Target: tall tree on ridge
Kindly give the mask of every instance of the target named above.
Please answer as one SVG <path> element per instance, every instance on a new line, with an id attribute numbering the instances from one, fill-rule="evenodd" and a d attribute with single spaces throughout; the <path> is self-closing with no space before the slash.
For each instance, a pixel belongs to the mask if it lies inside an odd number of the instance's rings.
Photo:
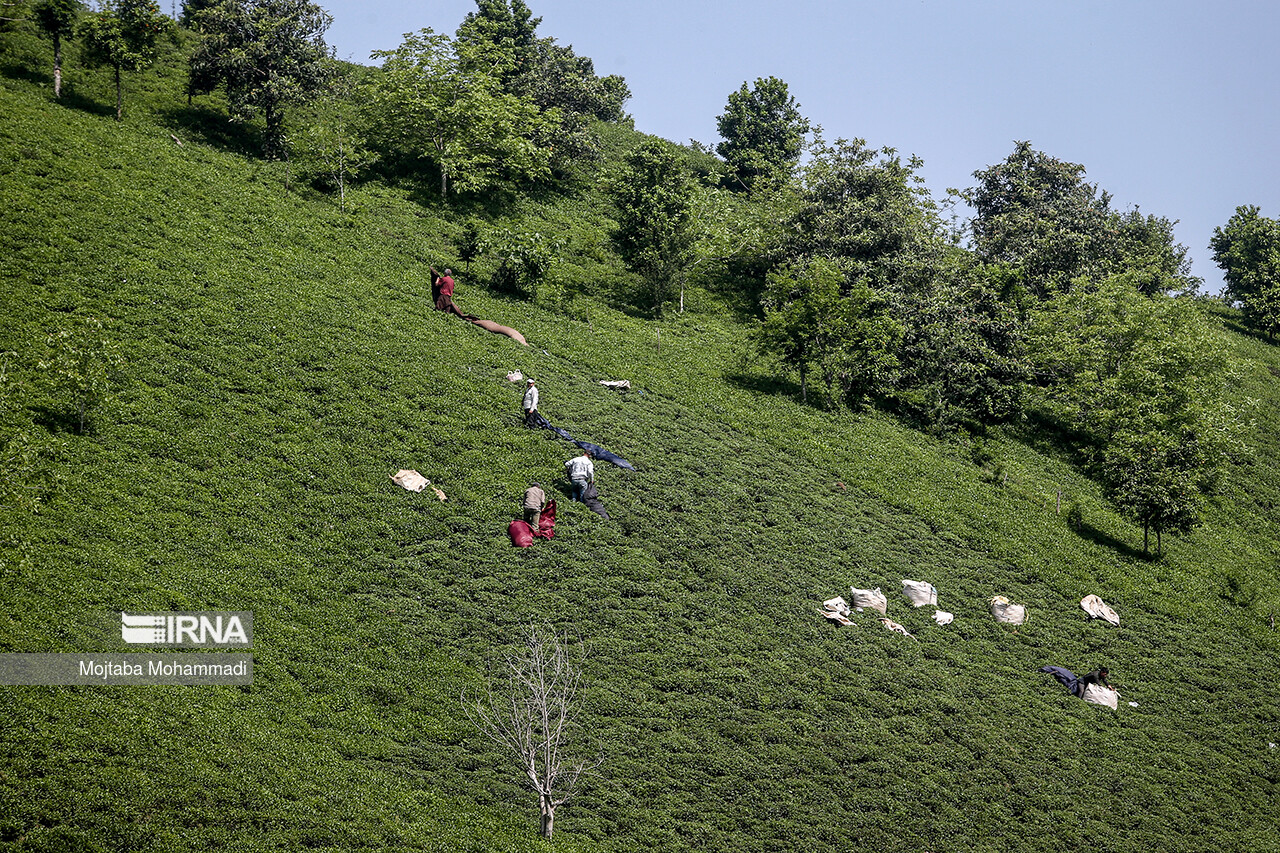
<path id="1" fill-rule="evenodd" d="M 745 81 L 739 90 L 730 94 L 723 114 L 717 118 L 717 128 L 723 140 L 716 148 L 741 186 L 750 189 L 756 181 L 766 176 L 789 177 L 792 168 L 802 153 L 806 134 L 810 131 L 810 123 L 799 113 L 799 105 L 789 94 L 787 84 L 776 77 L 758 78 L 750 90 Z"/>
<path id="2" fill-rule="evenodd" d="M 162 14 L 155 0 L 103 0 L 101 9 L 89 15 L 80 25 L 88 62 L 92 65 L 110 65 L 114 71 L 117 98 L 116 107 L 116 121 L 122 120 L 123 89 L 122 71 L 136 72 L 145 68 L 155 59 L 157 39 L 170 27 L 170 20 Z"/>
<path id="3" fill-rule="evenodd" d="M 669 143 L 651 138 L 626 155 L 624 168 L 611 184 L 611 193 L 619 209 L 618 224 L 613 236 L 615 245 L 629 267 L 645 279 L 652 289 L 656 317 L 661 317 L 667 285 L 688 263 L 692 239 L 690 227 L 691 187 L 688 176 Z"/>
<path id="4" fill-rule="evenodd" d="M 1260 216 L 1258 206 L 1239 206 L 1226 225 L 1215 229 L 1210 245 L 1215 262 L 1224 270 L 1225 298 L 1241 304 L 1246 322 L 1272 339 L 1280 332 L 1280 221 Z"/>

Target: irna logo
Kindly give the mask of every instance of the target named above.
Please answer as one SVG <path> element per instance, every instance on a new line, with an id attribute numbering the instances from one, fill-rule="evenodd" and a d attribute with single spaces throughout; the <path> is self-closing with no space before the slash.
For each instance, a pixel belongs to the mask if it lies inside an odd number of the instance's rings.
<path id="1" fill-rule="evenodd" d="M 251 645 L 252 633 L 252 612 L 176 612 L 141 614 L 130 614 L 121 612 L 121 635 L 125 643 L 133 645 L 204 646 L 228 646 L 247 647 Z"/>

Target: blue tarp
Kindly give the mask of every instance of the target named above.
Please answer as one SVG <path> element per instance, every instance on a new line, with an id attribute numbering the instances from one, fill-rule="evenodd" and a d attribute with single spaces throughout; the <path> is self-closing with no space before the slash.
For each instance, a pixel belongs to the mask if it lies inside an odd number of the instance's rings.
<path id="1" fill-rule="evenodd" d="M 1050 674 L 1071 692 L 1075 694 L 1077 690 L 1078 677 L 1071 671 L 1062 667 L 1054 666 L 1044 666 L 1037 671 Z"/>
<path id="2" fill-rule="evenodd" d="M 574 439 L 566 430 L 554 426 L 539 413 L 535 413 L 535 424 L 552 432 L 561 438 L 571 442 L 580 448 L 589 452 L 597 459 L 607 461 L 619 467 L 634 471 L 634 467 L 631 463 L 619 456 L 597 445 L 587 442 Z"/>

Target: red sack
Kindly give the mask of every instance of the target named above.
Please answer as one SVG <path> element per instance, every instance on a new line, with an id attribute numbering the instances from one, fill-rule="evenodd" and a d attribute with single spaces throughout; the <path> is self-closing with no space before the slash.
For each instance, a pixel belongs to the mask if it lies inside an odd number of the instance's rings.
<path id="1" fill-rule="evenodd" d="M 554 531 L 556 508 L 556 504 L 553 500 L 548 502 L 540 517 L 538 531 L 533 531 L 529 524 L 520 519 L 513 520 L 508 527 L 508 533 L 514 547 L 531 547 L 534 537 L 550 540 L 554 535 Z"/>
<path id="2" fill-rule="evenodd" d="M 523 548 L 531 546 L 533 541 L 533 534 L 529 524 L 520 519 L 516 519 L 509 524 L 508 533 L 511 539 L 513 546 Z"/>
<path id="3" fill-rule="evenodd" d="M 554 537 L 554 531 L 556 511 L 556 502 L 549 499 L 541 515 L 539 525 L 539 530 L 532 532 L 532 536 L 549 540 Z"/>

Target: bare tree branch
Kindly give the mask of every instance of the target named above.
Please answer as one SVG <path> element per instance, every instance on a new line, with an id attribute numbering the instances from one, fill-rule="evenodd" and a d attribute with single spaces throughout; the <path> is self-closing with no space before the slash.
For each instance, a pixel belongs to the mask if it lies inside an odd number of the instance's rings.
<path id="1" fill-rule="evenodd" d="M 581 681 L 581 668 L 571 655 L 565 638 L 547 626 L 529 625 L 521 651 L 504 657 L 501 678 L 490 678 L 480 696 L 461 696 L 465 714 L 481 733 L 503 748 L 538 796 L 542 836 L 552 838 L 555 810 L 573 797 L 582 778 L 601 765 L 603 757 L 567 763 L 563 756 L 571 751 L 579 707 L 576 701 Z"/>

